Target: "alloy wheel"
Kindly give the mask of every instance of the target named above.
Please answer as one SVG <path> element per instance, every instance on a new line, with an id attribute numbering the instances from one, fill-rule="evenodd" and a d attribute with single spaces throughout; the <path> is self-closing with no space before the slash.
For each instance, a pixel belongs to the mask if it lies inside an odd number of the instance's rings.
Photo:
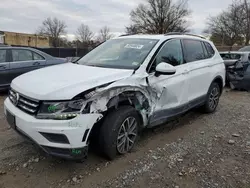
<path id="1" fill-rule="evenodd" d="M 121 154 L 123 154 L 129 152 L 132 148 L 134 144 L 137 137 L 138 132 L 137 127 L 137 122 L 136 118 L 132 117 L 127 117 L 123 122 L 118 133 L 117 142 L 117 151 Z"/>
<path id="2" fill-rule="evenodd" d="M 209 108 L 213 110 L 217 107 L 219 100 L 219 91 L 217 87 L 214 87 L 211 92 L 209 98 Z"/>

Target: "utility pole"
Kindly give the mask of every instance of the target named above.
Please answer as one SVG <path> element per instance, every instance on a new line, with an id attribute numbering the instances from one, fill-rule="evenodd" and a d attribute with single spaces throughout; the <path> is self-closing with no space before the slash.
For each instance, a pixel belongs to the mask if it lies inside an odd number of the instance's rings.
<path id="1" fill-rule="evenodd" d="M 247 0 L 244 0 L 245 9 L 246 9 L 247 23 L 246 40 L 245 43 L 247 46 L 249 44 L 250 36 L 250 14 L 248 6 L 248 4 Z"/>

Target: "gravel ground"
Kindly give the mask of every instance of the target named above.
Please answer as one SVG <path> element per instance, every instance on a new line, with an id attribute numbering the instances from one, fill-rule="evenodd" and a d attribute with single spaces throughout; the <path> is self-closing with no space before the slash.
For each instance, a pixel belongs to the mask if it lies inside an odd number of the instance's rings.
<path id="1" fill-rule="evenodd" d="M 135 188 L 140 187 L 163 188 L 161 187 L 186 188 L 206 187 L 213 188 L 229 187 L 236 188 L 250 188 L 250 123 L 250 104 L 249 106 L 250 93 L 230 91 L 226 90 L 223 94 L 217 111 L 212 114 L 202 114 L 196 111 L 192 111 L 166 125 L 144 131 L 138 143 L 133 152 L 125 156 L 122 156 L 111 162 L 105 160 L 94 153 L 90 151 L 89 158 L 83 163 L 79 163 L 57 159 L 47 156 L 31 144 L 26 141 L 9 128 L 3 116 L 3 101 L 5 97 L 0 95 L 0 188 L 28 188 L 61 187 L 59 188 L 84 187 L 128 187 Z"/>

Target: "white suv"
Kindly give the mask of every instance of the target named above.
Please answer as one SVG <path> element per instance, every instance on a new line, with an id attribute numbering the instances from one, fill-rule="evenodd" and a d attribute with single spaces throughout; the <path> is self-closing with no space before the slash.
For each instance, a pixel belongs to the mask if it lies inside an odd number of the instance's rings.
<path id="1" fill-rule="evenodd" d="M 131 151 L 138 137 L 138 133 L 144 128 L 156 126 L 167 121 L 172 117 L 183 113 L 195 107 L 201 107 L 206 112 L 213 112 L 216 108 L 225 83 L 225 67 L 223 61 L 215 47 L 211 42 L 199 36 L 169 33 L 165 35 L 139 35 L 123 36 L 107 41 L 90 52 L 75 63 L 68 63 L 41 69 L 21 75 L 12 81 L 9 96 L 4 103 L 7 120 L 13 129 L 35 142 L 46 152 L 52 155 L 66 158 L 81 159 L 86 157 L 89 143 L 94 139 L 98 141 L 100 149 L 109 159 L 113 159 L 117 154 L 124 154 Z"/>

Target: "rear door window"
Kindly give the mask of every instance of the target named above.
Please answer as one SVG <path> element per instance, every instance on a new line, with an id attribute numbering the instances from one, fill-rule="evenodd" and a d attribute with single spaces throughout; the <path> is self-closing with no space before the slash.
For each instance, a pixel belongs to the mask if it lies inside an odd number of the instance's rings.
<path id="1" fill-rule="evenodd" d="M 14 62 L 17 61 L 32 61 L 33 59 L 32 52 L 28 50 L 24 50 L 14 49 L 12 51 L 12 58 Z"/>
<path id="2" fill-rule="evenodd" d="M 183 42 L 184 47 L 184 51 L 185 59 L 187 63 L 201 60 L 205 59 L 205 56 L 201 41 L 189 39 L 184 39 Z"/>
<path id="3" fill-rule="evenodd" d="M 7 50 L 0 50 L 0 63 L 2 63 L 6 62 L 6 60 Z"/>

